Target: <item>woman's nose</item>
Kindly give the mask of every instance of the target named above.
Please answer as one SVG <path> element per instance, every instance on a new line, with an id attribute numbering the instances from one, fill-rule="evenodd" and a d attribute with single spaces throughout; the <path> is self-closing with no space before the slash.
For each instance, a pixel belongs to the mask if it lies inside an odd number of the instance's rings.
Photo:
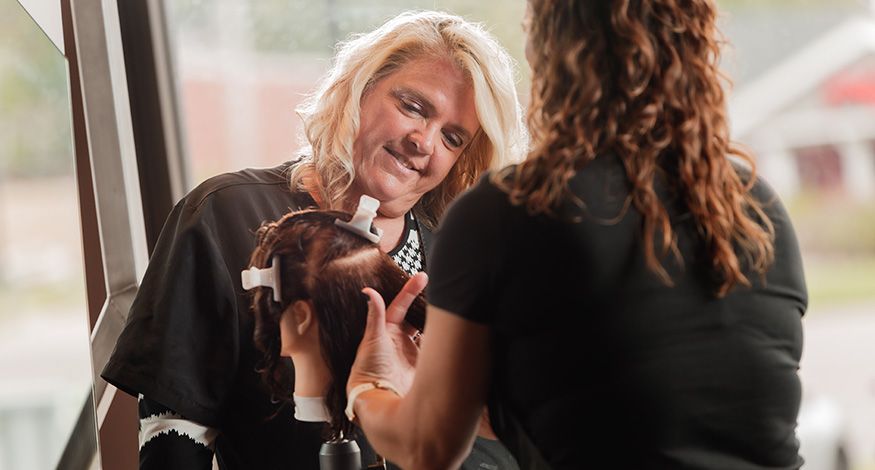
<path id="1" fill-rule="evenodd" d="M 413 130 L 407 135 L 407 140 L 409 147 L 408 152 L 417 155 L 431 155 L 434 150 L 434 142 L 438 130 L 431 126 L 426 126 L 421 128 Z"/>

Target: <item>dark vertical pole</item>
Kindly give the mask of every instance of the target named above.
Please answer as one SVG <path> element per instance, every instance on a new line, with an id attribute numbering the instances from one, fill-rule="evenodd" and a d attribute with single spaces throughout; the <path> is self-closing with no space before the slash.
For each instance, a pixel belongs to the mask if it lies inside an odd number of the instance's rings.
<path id="1" fill-rule="evenodd" d="M 118 2 L 119 20 L 122 39 L 134 137 L 137 159 L 148 250 L 151 255 L 164 221 L 184 188 L 175 188 L 180 185 L 174 179 L 185 179 L 178 140 L 168 133 L 181 134 L 176 123 L 175 95 L 173 86 L 161 87 L 162 74 L 172 79 L 172 65 L 169 59 L 171 51 L 167 50 L 166 37 L 159 33 L 165 31 L 164 24 L 153 24 L 153 20 L 164 21 L 157 3 L 146 0 L 126 0 Z M 155 44 L 156 33 L 163 40 Z M 165 57 L 164 63 L 159 63 L 159 57 Z M 164 54 L 155 54 L 162 48 Z"/>

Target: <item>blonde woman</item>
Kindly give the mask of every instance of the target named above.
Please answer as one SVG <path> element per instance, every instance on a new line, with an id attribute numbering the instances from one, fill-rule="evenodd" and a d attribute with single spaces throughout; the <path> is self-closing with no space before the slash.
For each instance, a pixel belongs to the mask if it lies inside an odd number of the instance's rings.
<path id="1" fill-rule="evenodd" d="M 424 276 L 416 276 L 386 310 L 373 289 L 368 324 L 348 384 L 348 418 L 356 417 L 376 450 L 406 468 L 443 469 L 458 464 L 471 446 L 482 406 L 488 403 L 494 429 L 525 469 L 789 469 L 801 466 L 795 430 L 801 390 L 797 374 L 802 346 L 801 318 L 808 304 L 799 249 L 788 216 L 770 187 L 755 176 L 752 158 L 730 143 L 720 72 L 716 6 L 712 0 L 529 0 L 527 54 L 533 74 L 529 122 L 533 143 L 526 162 L 487 178 L 459 199 L 446 215 L 433 250 L 426 328 L 412 386 L 400 379 L 396 346 L 410 341 L 397 326 L 414 294 L 423 288 Z"/>
<path id="2" fill-rule="evenodd" d="M 330 73 L 301 111 L 309 144 L 300 159 L 269 169 L 250 169 L 209 179 L 184 198 L 174 209 L 159 240 L 125 328 L 102 376 L 126 392 L 140 396 L 141 468 L 209 468 L 213 451 L 222 469 L 316 469 L 325 424 L 295 421 L 292 410 L 274 401 L 259 378 L 259 355 L 253 347 L 253 321 L 238 277 L 255 245 L 254 233 L 265 220 L 277 220 L 287 212 L 309 207 L 352 211 L 363 193 L 380 200 L 380 210 L 373 224 L 383 232 L 380 245 L 409 275 L 428 268 L 425 245 L 448 203 L 489 168 L 498 168 L 513 160 L 525 146 L 525 133 L 515 92 L 513 62 L 497 42 L 479 26 L 454 16 L 432 11 L 400 14 L 377 29 L 341 44 Z M 481 441 L 465 468 L 515 468 L 504 449 L 494 442 Z"/>

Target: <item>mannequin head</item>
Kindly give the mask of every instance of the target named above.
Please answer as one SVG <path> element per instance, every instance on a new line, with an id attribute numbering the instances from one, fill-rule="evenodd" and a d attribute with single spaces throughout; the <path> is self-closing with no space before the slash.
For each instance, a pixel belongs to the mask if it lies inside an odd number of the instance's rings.
<path id="1" fill-rule="evenodd" d="M 296 380 L 319 384 L 330 415 L 333 432 L 351 433 L 351 426 L 343 412 L 346 403 L 345 384 L 364 330 L 367 314 L 366 297 L 360 292 L 363 287 L 374 287 L 389 303 L 409 278 L 378 245 L 336 225 L 336 219 L 348 221 L 352 215 L 343 212 L 310 210 L 290 213 L 276 222 L 265 224 L 258 232 L 258 244 L 250 259 L 250 266 L 264 268 L 279 262 L 279 287 L 282 301 L 275 301 L 271 287 L 256 287 L 252 292 L 252 308 L 255 319 L 254 341 L 264 355 L 259 370 L 275 398 L 291 402 Z M 408 313 L 407 321 L 421 329 L 424 323 L 425 301 L 419 297 Z M 285 357 L 294 358 L 301 370 L 293 371 Z"/>

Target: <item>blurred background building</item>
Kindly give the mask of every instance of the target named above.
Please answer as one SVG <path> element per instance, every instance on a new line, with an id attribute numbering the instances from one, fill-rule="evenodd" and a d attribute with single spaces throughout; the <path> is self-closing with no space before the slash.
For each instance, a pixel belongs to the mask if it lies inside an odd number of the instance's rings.
<path id="1" fill-rule="evenodd" d="M 791 212 L 802 246 L 812 305 L 805 320 L 806 344 L 801 373 L 806 392 L 799 433 L 808 468 L 875 470 L 875 292 L 875 6 L 862 0 L 717 0 L 724 13 L 721 22 L 729 43 L 724 53 L 724 68 L 733 82 L 729 107 L 734 138 L 755 153 L 761 174 L 776 188 Z M 56 468 L 92 384 L 89 311 L 82 219 L 82 179 L 77 179 L 71 113 L 72 86 L 60 28 L 60 9 L 55 17 L 33 19 L 36 0 L 0 0 L 0 470 Z M 183 156 L 180 177 L 185 191 L 215 173 L 255 166 L 273 166 L 294 156 L 301 146 L 301 124 L 294 110 L 328 67 L 335 43 L 356 32 L 367 31 L 402 10 L 424 8 L 447 10 L 484 23 L 519 60 L 519 90 L 525 104 L 528 94 L 528 69 L 523 57 L 522 17 L 525 0 L 477 2 L 462 0 L 176 0 L 162 4 L 172 73 L 171 93 L 177 97 L 180 124 L 178 145 Z"/>

